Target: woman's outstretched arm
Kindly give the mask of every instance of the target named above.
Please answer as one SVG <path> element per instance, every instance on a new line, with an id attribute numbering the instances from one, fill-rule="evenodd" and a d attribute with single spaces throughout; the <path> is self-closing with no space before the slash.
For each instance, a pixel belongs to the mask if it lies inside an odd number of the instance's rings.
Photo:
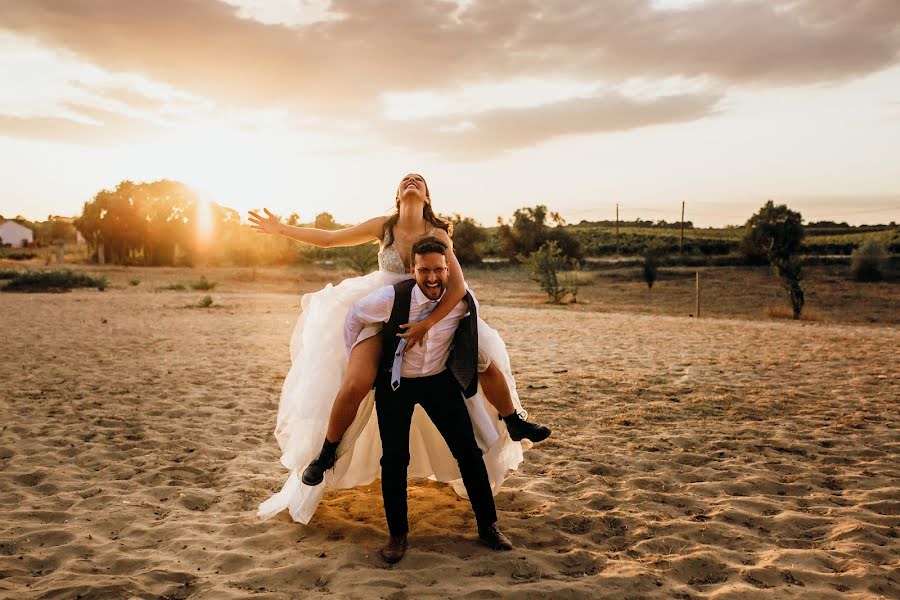
<path id="1" fill-rule="evenodd" d="M 434 236 L 447 244 L 446 256 L 449 269 L 449 275 L 447 288 L 439 303 L 426 319 L 416 323 L 409 323 L 399 326 L 407 331 L 398 336 L 408 339 L 407 349 L 423 340 L 425 335 L 430 328 L 450 313 L 453 308 L 466 296 L 466 285 L 461 267 L 453 249 L 453 243 L 447 232 L 439 228 Z"/>
<path id="2" fill-rule="evenodd" d="M 264 208 L 267 217 L 260 216 L 257 212 L 249 211 L 251 227 L 261 233 L 279 234 L 301 242 L 323 248 L 349 246 L 366 243 L 380 238 L 383 224 L 387 217 L 376 217 L 349 228 L 336 230 L 326 230 L 309 227 L 300 227 L 287 225 L 280 222 L 277 216 Z"/>

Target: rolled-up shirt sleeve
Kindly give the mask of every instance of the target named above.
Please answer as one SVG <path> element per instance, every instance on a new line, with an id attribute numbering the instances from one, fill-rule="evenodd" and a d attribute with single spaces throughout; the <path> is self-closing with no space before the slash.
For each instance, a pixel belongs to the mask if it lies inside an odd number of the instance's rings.
<path id="1" fill-rule="evenodd" d="M 394 299 L 394 286 L 384 286 L 362 298 L 352 305 L 345 320 L 344 337 L 346 351 L 348 355 L 358 340 L 361 332 L 368 326 L 386 323 L 390 317 Z"/>

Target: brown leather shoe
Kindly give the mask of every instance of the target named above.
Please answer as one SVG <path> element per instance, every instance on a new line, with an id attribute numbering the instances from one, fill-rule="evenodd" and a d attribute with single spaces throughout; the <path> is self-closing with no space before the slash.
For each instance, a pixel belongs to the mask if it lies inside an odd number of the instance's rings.
<path id="1" fill-rule="evenodd" d="M 479 529 L 479 542 L 484 545 L 492 549 L 505 551 L 512 550 L 513 546 L 510 540 L 499 530 L 498 526 L 495 523 L 484 529 Z"/>
<path id="2" fill-rule="evenodd" d="M 401 536 L 390 536 L 388 542 L 379 551 L 383 559 L 388 563 L 393 564 L 399 562 L 403 557 L 408 546 L 408 539 L 406 534 Z"/>

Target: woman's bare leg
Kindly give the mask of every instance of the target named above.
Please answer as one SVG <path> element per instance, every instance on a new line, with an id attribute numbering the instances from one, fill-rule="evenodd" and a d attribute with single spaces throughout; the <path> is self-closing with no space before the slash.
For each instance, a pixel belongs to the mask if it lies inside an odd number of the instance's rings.
<path id="1" fill-rule="evenodd" d="M 511 398 L 507 382 L 501 371 L 492 362 L 488 367 L 488 369 L 478 374 L 480 384 L 484 392 L 486 398 L 497 410 L 500 416 L 507 416 L 515 412 L 515 408 Z"/>
<path id="2" fill-rule="evenodd" d="M 537 442 L 547 438 L 552 433 L 550 429 L 542 425 L 529 422 L 523 419 L 516 411 L 511 396 L 507 382 L 502 372 L 492 362 L 487 369 L 479 374 L 479 382 L 486 398 L 497 410 L 500 416 L 505 423 L 511 438 L 515 441 L 526 439 Z"/>
<path id="3" fill-rule="evenodd" d="M 322 482 L 326 471 L 334 466 L 339 442 L 354 420 L 361 402 L 372 388 L 380 360 L 382 344 L 380 335 L 375 335 L 361 342 L 351 350 L 347 372 L 334 401 L 323 447 L 319 454 L 305 469 L 301 478 L 304 484 L 314 486 Z"/>
<path id="4" fill-rule="evenodd" d="M 327 441 L 334 443 L 339 442 L 354 420 L 361 402 L 372 388 L 380 361 L 382 345 L 381 336 L 375 335 L 361 342 L 352 349 L 349 359 L 347 372 L 334 401 L 326 434 Z"/>

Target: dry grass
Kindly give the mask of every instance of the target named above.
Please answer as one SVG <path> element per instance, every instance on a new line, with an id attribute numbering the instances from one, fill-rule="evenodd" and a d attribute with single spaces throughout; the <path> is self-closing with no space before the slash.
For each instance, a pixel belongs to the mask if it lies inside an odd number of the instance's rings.
<path id="1" fill-rule="evenodd" d="M 789 306 L 776 305 L 766 307 L 761 314 L 768 319 L 782 319 L 793 320 L 793 311 Z M 804 321 L 822 321 L 822 315 L 820 312 L 808 309 L 804 309 L 799 320 Z"/>
<path id="2" fill-rule="evenodd" d="M 695 309 L 695 280 L 698 269 L 701 276 L 701 316 L 714 318 L 767 319 L 782 319 L 781 307 L 789 311 L 787 296 L 768 267 L 662 268 L 652 290 L 648 291 L 637 267 L 592 272 L 594 283 L 580 288 L 577 305 L 571 305 L 568 310 L 639 313 L 678 316 L 694 315 Z M 896 282 L 859 283 L 850 279 L 848 266 L 812 266 L 805 269 L 804 287 L 806 294 L 804 319 L 834 323 L 900 324 L 900 296 Z M 504 306 L 543 306 L 547 296 L 518 269 L 469 269 L 466 274 L 467 281 L 482 303 Z"/>
<path id="3" fill-rule="evenodd" d="M 251 292 L 300 294 L 317 290 L 327 283 L 336 283 L 355 274 L 348 269 L 319 266 L 174 268 L 170 267 L 104 267 L 77 265 L 70 268 L 93 275 L 105 275 L 112 289 L 123 288 L 138 292 L 129 282 L 137 278 L 143 283 L 139 288 L 160 289 L 178 281 L 210 280 L 219 282 L 216 292 Z M 558 310 L 638 313 L 677 316 L 693 315 L 695 308 L 695 268 L 662 268 L 653 289 L 648 291 L 637 266 L 599 271 L 585 270 L 573 272 L 579 286 L 578 303 L 554 307 Z M 838 323 L 900 324 L 900 298 L 897 281 L 862 283 L 849 279 L 849 266 L 812 266 L 806 268 L 804 320 Z M 701 267 L 701 317 L 761 320 L 789 318 L 787 297 L 768 267 Z M 523 268 L 468 268 L 465 279 L 483 304 L 516 307 L 548 307 L 546 295 Z M 0 261 L 0 269 L 13 268 L 18 264 Z M 36 262 L 27 266 L 33 269 L 45 268 Z"/>

